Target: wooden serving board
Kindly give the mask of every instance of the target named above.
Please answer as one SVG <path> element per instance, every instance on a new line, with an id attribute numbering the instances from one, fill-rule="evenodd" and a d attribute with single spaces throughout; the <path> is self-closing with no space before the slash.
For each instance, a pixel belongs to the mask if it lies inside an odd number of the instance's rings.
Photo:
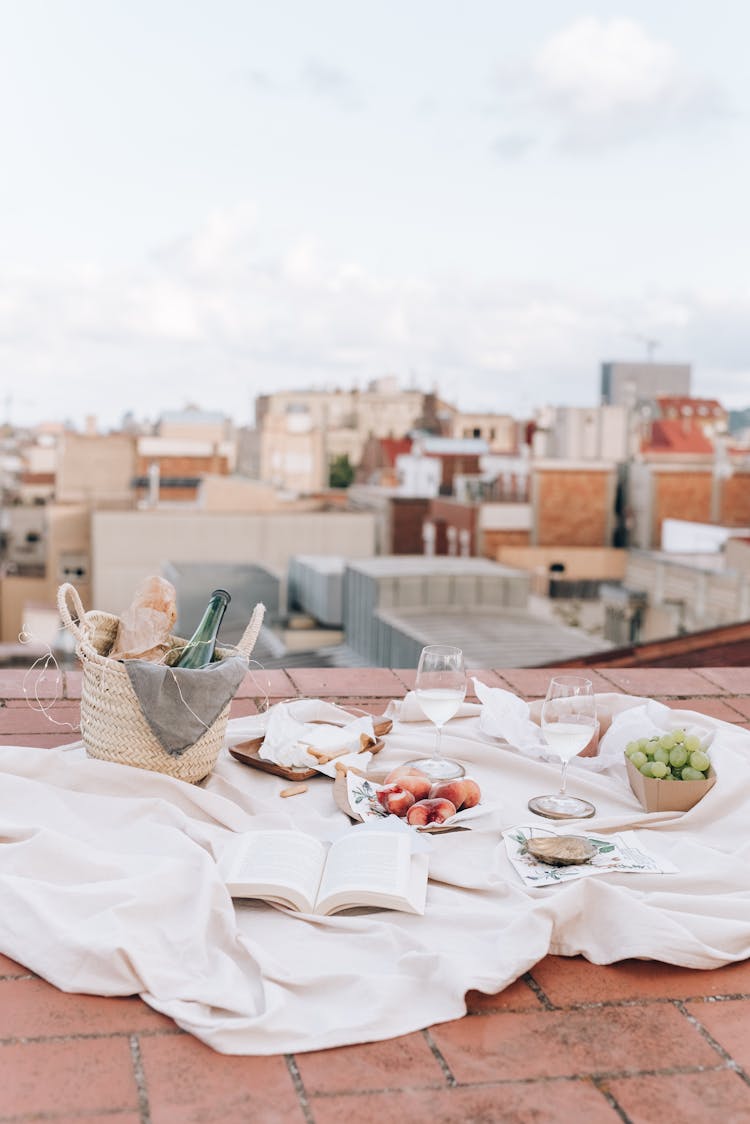
<path id="1" fill-rule="evenodd" d="M 264 740 L 261 736 L 237 744 L 229 749 L 230 754 L 237 760 L 247 765 L 291 781 L 302 781 L 323 775 L 317 769 L 306 766 L 293 767 L 280 765 L 266 760 L 258 755 Z M 391 719 L 385 718 L 374 719 L 373 728 L 377 741 L 363 752 L 378 753 L 384 746 L 383 737 L 392 730 L 393 723 Z"/>

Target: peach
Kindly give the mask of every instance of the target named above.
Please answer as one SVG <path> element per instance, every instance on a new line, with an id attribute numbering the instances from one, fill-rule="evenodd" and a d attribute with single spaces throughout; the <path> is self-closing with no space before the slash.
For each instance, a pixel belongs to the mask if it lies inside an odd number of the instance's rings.
<path id="1" fill-rule="evenodd" d="M 397 784 L 392 784 L 377 791 L 377 799 L 388 813 L 403 818 L 415 801 L 413 793 Z"/>
<path id="2" fill-rule="evenodd" d="M 405 764 L 397 767 L 391 770 L 386 779 L 386 783 L 390 783 L 390 781 L 395 780 L 403 776 L 415 776 L 426 777 L 427 775 L 424 771 L 415 766 Z"/>
<path id="3" fill-rule="evenodd" d="M 474 780 L 466 777 L 436 782 L 430 790 L 430 799 L 444 799 L 453 803 L 457 809 L 473 807 L 480 802 L 481 794 L 479 786 Z"/>
<path id="4" fill-rule="evenodd" d="M 438 824 L 442 823 L 456 813 L 455 805 L 451 801 L 444 799 L 426 799 L 414 803 L 409 809 L 406 817 L 409 824 L 416 826 L 422 826 L 433 823 Z"/>
<path id="5" fill-rule="evenodd" d="M 413 793 L 416 802 L 429 796 L 432 783 L 428 776 L 415 767 L 401 766 L 389 773 L 385 780 L 385 784 L 396 783 Z"/>

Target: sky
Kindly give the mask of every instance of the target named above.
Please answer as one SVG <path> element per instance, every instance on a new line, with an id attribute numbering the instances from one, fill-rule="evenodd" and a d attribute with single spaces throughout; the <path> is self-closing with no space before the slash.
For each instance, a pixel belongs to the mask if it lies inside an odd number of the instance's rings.
<path id="1" fill-rule="evenodd" d="M 743 0 L 631 2 L 560 0 L 356 0 L 0 0 L 0 411 L 15 424 L 96 416 L 103 427 L 116 426 L 128 410 L 144 420 L 191 403 L 249 423 L 255 396 L 283 388 L 352 388 L 388 373 L 466 409 L 529 415 L 541 404 L 597 404 L 601 361 L 644 359 L 692 363 L 694 394 L 718 397 L 727 408 L 750 407 L 750 66 L 750 7 Z"/>

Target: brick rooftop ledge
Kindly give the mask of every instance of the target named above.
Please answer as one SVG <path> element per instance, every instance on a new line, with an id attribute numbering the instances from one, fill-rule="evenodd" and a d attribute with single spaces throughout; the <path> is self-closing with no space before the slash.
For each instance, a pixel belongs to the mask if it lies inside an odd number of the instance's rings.
<path id="1" fill-rule="evenodd" d="M 232 1058 L 215 1053 L 137 999 L 64 994 L 0 954 L 0 1121 L 54 1120 L 59 1124 L 150 1124 L 219 1121 L 226 1124 L 362 1124 L 401 1119 L 413 1124 L 548 1124 L 652 1124 L 656 1122 L 750 1124 L 750 961 L 711 971 L 689 970 L 645 960 L 598 967 L 580 958 L 547 957 L 499 995 L 468 995 L 469 1016 L 389 1041 L 289 1056 Z M 641 694 L 744 726 L 750 726 L 750 668 L 602 668 L 591 672 L 597 690 Z M 60 682 L 49 672 L 25 693 L 23 671 L 1 671 L 0 676 L 0 744 L 56 746 L 76 739 L 81 673 L 68 671 Z M 414 671 L 296 669 L 248 675 L 233 705 L 235 716 L 254 712 L 265 700 L 312 694 L 380 712 L 388 699 L 403 695 L 413 681 Z M 544 695 L 551 668 L 476 671 L 480 679 L 530 699 Z M 26 705 L 34 691 L 45 708 L 45 714 Z"/>

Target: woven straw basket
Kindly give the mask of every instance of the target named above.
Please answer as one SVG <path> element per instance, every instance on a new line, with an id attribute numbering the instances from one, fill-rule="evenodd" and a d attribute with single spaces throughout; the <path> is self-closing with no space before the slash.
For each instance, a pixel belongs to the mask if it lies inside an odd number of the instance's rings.
<path id="1" fill-rule="evenodd" d="M 196 742 L 177 756 L 170 755 L 160 744 L 145 719 L 123 663 L 108 657 L 120 623 L 117 616 L 97 611 L 85 612 L 77 590 L 69 582 L 58 589 L 57 601 L 62 622 L 76 639 L 76 652 L 83 666 L 81 706 L 81 735 L 88 754 L 96 758 L 164 773 L 194 784 L 209 774 L 215 763 L 223 743 L 230 707 L 230 702 Z M 221 659 L 240 653 L 249 656 L 255 644 L 264 616 L 264 605 L 258 604 L 236 649 L 217 648 L 216 655 Z M 187 641 L 177 637 L 169 637 L 170 647 L 183 647 Z"/>

